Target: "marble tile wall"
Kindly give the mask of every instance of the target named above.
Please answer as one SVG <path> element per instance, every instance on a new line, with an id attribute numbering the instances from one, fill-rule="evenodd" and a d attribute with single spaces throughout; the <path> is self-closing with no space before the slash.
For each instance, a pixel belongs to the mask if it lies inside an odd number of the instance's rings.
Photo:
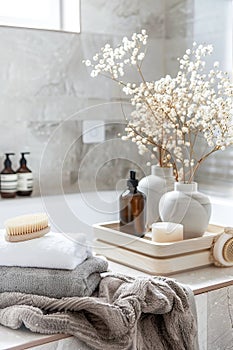
<path id="1" fill-rule="evenodd" d="M 208 62 L 207 68 L 211 66 L 215 60 L 220 62 L 220 68 L 232 75 L 233 49 L 232 13 L 233 9 L 233 5 L 231 0 L 227 0 L 223 1 L 219 0 L 207 0 L 203 2 L 202 0 L 196 0 L 194 7 L 195 19 L 193 27 L 193 37 L 195 41 L 200 42 L 210 43 L 214 46 L 214 51 Z M 232 187 L 233 161 L 233 152 L 231 147 L 223 152 L 218 152 L 207 159 L 203 164 L 198 172 L 197 181 L 209 186 L 210 189 L 216 193 L 222 192 L 227 195 Z"/>
<path id="2" fill-rule="evenodd" d="M 192 24 L 190 20 L 193 10 L 192 0 L 146 0 L 142 2 L 138 0 L 81 0 L 81 34 L 75 34 L 0 27 L 0 92 L 0 154 L 11 151 L 16 152 L 13 163 L 14 169 L 18 168 L 19 151 L 30 151 L 31 155 L 28 159 L 28 164 L 35 174 L 35 186 L 34 195 L 38 195 L 40 191 L 39 175 L 47 194 L 59 193 L 59 184 L 62 177 L 63 192 L 74 192 L 80 190 L 91 190 L 96 187 L 100 189 L 113 189 L 122 177 L 126 178 L 129 168 L 134 164 L 139 171 L 139 178 L 150 171 L 146 164 L 148 159 L 138 155 L 135 144 L 122 142 L 117 136 L 124 128 L 124 118 L 119 101 L 126 102 L 119 89 L 110 79 L 91 79 L 86 67 L 80 62 L 91 57 L 105 43 L 117 44 L 123 36 L 128 35 L 143 28 L 147 29 L 149 35 L 148 54 L 142 69 L 147 80 L 157 79 L 167 73 L 173 74 L 177 67 L 176 57 L 182 54 L 186 46 L 186 39 L 192 35 Z M 98 119 L 106 121 L 106 144 L 82 144 L 82 123 L 83 119 Z M 91 185 L 89 179 L 94 173 L 94 180 Z M 132 76 L 136 81 L 138 76 Z"/>
<path id="3" fill-rule="evenodd" d="M 198 318 L 198 322 L 199 342 L 200 350 L 231 350 L 233 347 L 233 286 L 230 286 L 206 293 L 195 296 L 197 311 Z"/>
<path id="4" fill-rule="evenodd" d="M 208 298 L 208 293 L 206 293 L 195 296 L 196 308 L 197 312 L 198 330 L 198 338 L 199 346 L 200 350 L 207 350 L 207 328 L 208 322 L 207 324 L 208 318 L 207 306 Z"/>
<path id="5" fill-rule="evenodd" d="M 208 301 L 207 305 L 208 315 L 207 339 L 208 349 L 215 350 L 228 350 L 232 349 L 233 345 L 233 286 L 228 288 L 223 288 L 219 290 L 208 293 Z"/>

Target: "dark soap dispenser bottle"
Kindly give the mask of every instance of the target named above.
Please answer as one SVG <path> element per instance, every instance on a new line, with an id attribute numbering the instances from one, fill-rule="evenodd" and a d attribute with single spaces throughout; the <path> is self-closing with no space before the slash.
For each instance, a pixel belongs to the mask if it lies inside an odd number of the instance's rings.
<path id="1" fill-rule="evenodd" d="M 22 152 L 21 154 L 20 165 L 19 169 L 17 171 L 18 182 L 17 183 L 17 195 L 20 196 L 29 196 L 32 194 L 33 188 L 33 176 L 32 172 L 27 166 L 27 162 L 24 156 L 27 154 L 30 154 L 30 152 Z"/>
<path id="2" fill-rule="evenodd" d="M 4 162 L 4 168 L 1 172 L 0 174 L 1 190 L 1 197 L 4 198 L 13 198 L 16 196 L 17 186 L 17 175 L 14 170 L 13 172 L 12 165 L 11 161 L 9 157 L 10 156 L 15 154 L 13 153 L 6 153 L 6 158 Z"/>
<path id="3" fill-rule="evenodd" d="M 146 196 L 141 192 L 137 188 L 138 184 L 138 180 L 136 178 L 136 172 L 131 170 L 130 173 L 130 178 L 127 182 L 128 189 L 125 190 L 121 195 L 119 200 L 120 202 L 120 231 L 128 233 L 140 237 L 144 236 L 146 229 Z"/>

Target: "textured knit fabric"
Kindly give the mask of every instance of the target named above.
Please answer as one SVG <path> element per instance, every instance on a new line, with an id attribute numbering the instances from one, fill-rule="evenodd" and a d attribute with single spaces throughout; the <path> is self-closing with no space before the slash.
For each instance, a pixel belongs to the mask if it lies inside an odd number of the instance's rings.
<path id="1" fill-rule="evenodd" d="M 93 349 L 105 350 L 195 350 L 196 322 L 190 306 L 190 299 L 194 298 L 192 292 L 172 279 L 156 277 L 141 278 L 137 279 L 121 275 L 107 275 L 101 279 L 97 296 L 78 298 L 79 297 L 56 299 L 39 296 L 16 293 L 0 293 L 0 324 L 16 329 L 23 324 L 32 331 L 49 334 L 58 333 L 67 333 L 75 336 L 87 344 Z"/>
<path id="2" fill-rule="evenodd" d="M 4 237 L 5 230 L 0 230 L 0 266 L 8 266 L 31 267 L 45 268 L 64 269 L 72 270 L 85 260 L 90 254 L 90 250 L 87 244 L 85 235 L 81 233 L 79 234 L 74 234 L 71 236 L 59 233 L 50 232 L 43 237 L 17 243 L 7 242 Z"/>
<path id="3" fill-rule="evenodd" d="M 97 287 L 101 279 L 100 274 L 102 272 L 107 271 L 108 265 L 107 261 L 96 257 L 90 257 L 72 271 L 67 270 L 32 268 L 10 267 L 0 267 L 0 292 L 18 292 L 30 294 L 34 294 L 58 298 L 76 296 L 82 297 L 83 296 L 91 296 L 94 291 Z"/>

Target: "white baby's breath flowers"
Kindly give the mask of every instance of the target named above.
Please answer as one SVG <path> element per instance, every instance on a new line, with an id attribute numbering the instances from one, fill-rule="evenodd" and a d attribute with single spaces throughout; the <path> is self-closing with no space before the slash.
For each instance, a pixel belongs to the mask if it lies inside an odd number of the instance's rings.
<path id="1" fill-rule="evenodd" d="M 233 127 L 232 123 L 233 109 L 233 86 L 228 75 L 219 69 L 219 62 L 215 62 L 210 70 L 206 72 L 206 58 L 213 53 L 213 45 L 199 45 L 193 42 L 193 47 L 187 50 L 182 58 L 178 58 L 179 68 L 177 75 L 173 78 L 168 75 L 157 81 L 146 82 L 141 69 L 141 62 L 145 56 L 144 47 L 147 43 L 147 32 L 143 30 L 138 34 L 134 33 L 131 39 L 124 37 L 120 46 L 113 48 L 107 43 L 99 53 L 93 56 L 93 61 L 88 60 L 84 61 L 87 67 L 92 67 L 91 76 L 95 77 L 100 74 L 110 77 L 121 85 L 125 94 L 129 97 L 134 110 L 131 114 L 126 130 L 126 135 L 122 136 L 122 140 L 131 140 L 137 145 L 140 155 L 152 148 L 152 160 L 157 154 L 160 166 L 173 166 L 177 181 L 192 182 L 195 173 L 203 161 L 214 152 L 225 149 L 233 144 Z M 127 64 L 136 68 L 142 81 L 138 84 L 121 80 L 125 73 L 124 69 Z M 205 153 L 198 156 L 197 147 L 201 135 L 204 139 L 208 149 Z"/>
<path id="2" fill-rule="evenodd" d="M 87 67 L 92 66 L 91 76 L 94 77 L 98 76 L 101 73 L 106 73 L 110 74 L 112 79 L 116 80 L 120 77 L 124 77 L 124 65 L 136 65 L 143 60 L 145 55 L 142 49 L 147 43 L 147 35 L 145 30 L 142 30 L 141 33 L 136 34 L 136 33 L 133 34 L 131 39 L 124 37 L 121 44 L 117 47 L 113 48 L 108 44 L 101 48 L 101 52 L 93 56 L 93 63 L 89 60 L 85 60 L 83 61 Z"/>

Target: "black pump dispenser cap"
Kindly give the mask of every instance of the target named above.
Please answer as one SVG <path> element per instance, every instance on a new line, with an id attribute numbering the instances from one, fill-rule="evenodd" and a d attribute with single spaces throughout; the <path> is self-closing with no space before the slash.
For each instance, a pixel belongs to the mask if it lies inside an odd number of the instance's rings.
<path id="1" fill-rule="evenodd" d="M 16 154 L 14 153 L 5 153 L 6 157 L 5 162 L 4 160 L 4 164 L 5 168 L 11 168 L 12 163 L 9 157 L 9 156 L 14 155 Z"/>
<path id="2" fill-rule="evenodd" d="M 136 172 L 132 170 L 130 172 L 130 179 L 128 179 L 127 184 L 128 187 L 132 187 L 136 188 L 138 185 L 138 180 L 136 178 Z"/>
<path id="3" fill-rule="evenodd" d="M 30 154 L 30 152 L 21 152 L 22 158 L 21 156 L 20 162 L 20 166 L 24 166 L 22 165 L 26 166 L 27 161 L 26 160 L 24 157 L 25 154 Z"/>

